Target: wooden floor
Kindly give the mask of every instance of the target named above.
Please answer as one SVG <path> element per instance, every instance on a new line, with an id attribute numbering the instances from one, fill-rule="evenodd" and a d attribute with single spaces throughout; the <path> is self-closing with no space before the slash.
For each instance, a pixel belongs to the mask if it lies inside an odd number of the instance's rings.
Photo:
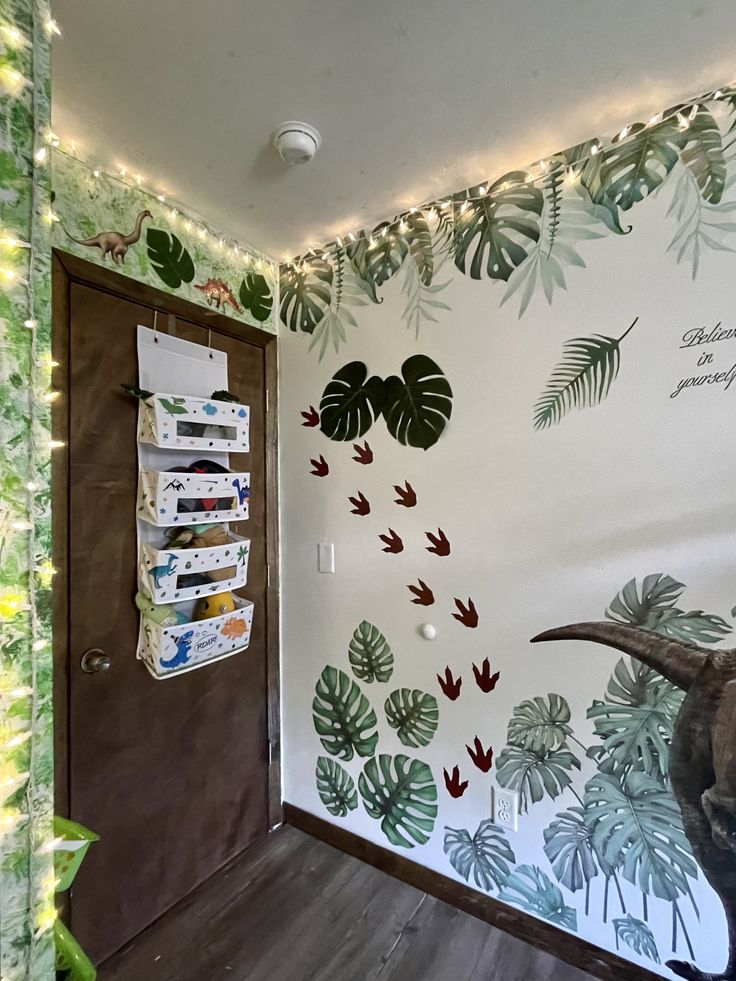
<path id="1" fill-rule="evenodd" d="M 522 942 L 288 826 L 263 839 L 99 969 L 99 981 L 414 981 L 592 981 L 591 977 Z"/>

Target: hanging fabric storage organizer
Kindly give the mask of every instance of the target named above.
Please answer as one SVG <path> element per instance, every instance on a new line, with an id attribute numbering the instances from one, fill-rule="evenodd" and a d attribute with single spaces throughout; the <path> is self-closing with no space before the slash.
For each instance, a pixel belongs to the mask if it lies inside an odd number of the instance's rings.
<path id="1" fill-rule="evenodd" d="M 248 647 L 254 610 L 253 603 L 230 592 L 247 584 L 249 539 L 230 531 L 229 523 L 249 519 L 250 473 L 230 470 L 230 453 L 249 453 L 249 406 L 206 396 L 210 393 L 223 394 L 227 387 L 227 355 L 141 326 L 138 330 L 139 382 L 142 390 L 152 392 L 139 403 L 138 438 L 139 476 L 137 503 L 139 609 L 141 616 L 137 654 L 157 681 L 181 674 L 244 651 Z M 223 594 L 222 613 L 194 619 L 198 601 L 209 602 L 216 611 L 218 594 Z M 187 389 L 178 395 L 175 388 Z"/>

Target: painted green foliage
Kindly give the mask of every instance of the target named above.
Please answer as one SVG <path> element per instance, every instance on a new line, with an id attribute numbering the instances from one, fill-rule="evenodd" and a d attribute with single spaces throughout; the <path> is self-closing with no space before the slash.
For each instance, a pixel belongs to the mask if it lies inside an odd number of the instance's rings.
<path id="1" fill-rule="evenodd" d="M 318 757 L 315 773 L 318 793 L 323 803 L 331 814 L 338 817 L 343 817 L 358 807 L 358 798 L 353 779 L 347 771 L 334 760 L 324 757 Z"/>
<path id="2" fill-rule="evenodd" d="M 0 69 L 18 71 L 28 83 L 15 92 L 0 84 L 0 225 L 4 234 L 31 244 L 31 249 L 3 248 L 3 265 L 16 271 L 19 279 L 0 290 L 0 609 L 0 803 L 3 819 L 0 876 L 0 975 L 4 981 L 51 981 L 54 975 L 53 930 L 39 927 L 40 916 L 54 909 L 47 882 L 53 877 L 53 855 L 39 846 L 53 839 L 53 786 L 51 592 L 47 567 L 51 559 L 50 471 L 50 410 L 41 397 L 50 387 L 51 327 L 50 291 L 51 265 L 50 227 L 41 217 L 51 205 L 48 168 L 33 165 L 36 135 L 45 132 L 50 122 L 49 46 L 42 24 L 50 16 L 46 0 L 0 0 L 0 23 L 18 30 L 26 42 L 17 47 L 0 45 Z M 31 317 L 38 323 L 32 330 L 23 325 Z M 33 536 L 22 525 L 30 520 L 33 524 Z M 6 745 L 16 736 L 20 737 L 18 745 Z"/>
<path id="3" fill-rule="evenodd" d="M 384 683 L 389 681 L 393 672 L 394 660 L 393 654 L 383 634 L 372 624 L 364 620 L 358 626 L 354 632 L 349 645 L 348 656 L 353 672 L 358 679 L 367 683 L 377 682 Z"/>
<path id="4" fill-rule="evenodd" d="M 211 278 L 225 282 L 234 294 L 240 289 L 242 312 L 228 306 L 228 316 L 257 325 L 265 331 L 276 331 L 273 301 L 277 272 L 268 258 L 244 246 L 232 247 L 210 234 L 202 235 L 181 213 L 139 188 L 129 186 L 102 172 L 96 178 L 91 166 L 56 149 L 51 156 L 55 198 L 54 209 L 61 220 L 53 225 L 54 246 L 104 266 L 99 249 L 81 246 L 70 239 L 65 230 L 79 239 L 90 237 L 104 230 L 127 230 L 133 227 L 137 213 L 145 209 L 152 213 L 144 239 L 129 248 L 124 265 L 115 266 L 117 272 L 186 299 L 200 306 L 207 306 L 207 299 L 193 285 Z"/>
<path id="5" fill-rule="evenodd" d="M 366 811 L 371 817 L 381 821 L 381 829 L 392 845 L 409 848 L 426 843 L 432 834 L 437 813 L 437 791 L 431 769 L 425 762 L 399 754 L 395 756 L 381 754 L 367 761 L 359 778 L 358 786 Z"/>
<path id="6" fill-rule="evenodd" d="M 392 729 L 396 730 L 399 739 L 404 746 L 415 748 L 429 745 L 437 729 L 439 717 L 438 703 L 433 695 L 415 689 L 401 688 L 391 693 L 384 705 L 387 720 Z"/>
<path id="7" fill-rule="evenodd" d="M 379 417 L 383 416 L 390 434 L 402 444 L 427 450 L 435 444 L 443 432 L 452 412 L 452 389 L 442 371 L 434 361 L 425 355 L 414 355 L 405 361 L 401 370 L 401 377 L 391 376 L 384 380 L 377 376 L 369 376 L 367 366 L 362 362 L 351 362 L 339 369 L 325 388 L 320 403 L 320 417 L 321 431 L 331 439 L 339 441 L 352 441 L 364 435 Z"/>
<path id="8" fill-rule="evenodd" d="M 575 909 L 566 905 L 561 891 L 538 866 L 520 865 L 509 875 L 499 896 L 499 900 L 518 906 L 524 911 L 548 920 L 557 925 L 572 931 L 577 931 L 577 914 Z"/>
<path id="9" fill-rule="evenodd" d="M 483 819 L 472 837 L 466 829 L 445 828 L 444 849 L 452 866 L 459 875 L 468 882 L 472 879 L 476 886 L 486 891 L 501 890 L 504 886 L 516 859 L 513 851 L 505 836 L 504 831 L 490 819 Z"/>
<path id="10" fill-rule="evenodd" d="M 314 726 L 326 751 L 332 755 L 344 760 L 351 760 L 355 754 L 364 757 L 371 756 L 375 751 L 378 739 L 376 715 L 358 686 L 344 671 L 326 665 L 317 684 L 312 706 Z"/>
<path id="11" fill-rule="evenodd" d="M 588 914 L 591 882 L 600 875 L 603 883 L 603 922 L 609 922 L 609 886 L 614 885 L 622 916 L 613 921 L 617 945 L 620 941 L 658 962 L 657 946 L 648 923 L 648 896 L 671 904 L 673 950 L 682 935 L 693 957 L 680 900 L 692 897 L 689 883 L 699 873 L 683 828 L 680 811 L 669 785 L 669 748 L 684 693 L 652 669 L 626 656 L 615 664 L 603 700 L 595 700 L 588 710 L 597 742 L 586 749 L 575 737 L 567 704 L 559 695 L 531 698 L 515 708 L 508 727 L 507 744 L 499 756 L 497 774 L 499 784 L 519 790 L 524 810 L 546 797 L 556 798 L 565 792 L 575 795 L 577 802 L 557 815 L 544 832 L 544 850 L 559 883 L 571 892 L 585 891 L 585 910 Z M 699 610 L 688 611 L 680 605 L 685 586 L 662 572 L 646 576 L 640 584 L 633 578 L 614 596 L 604 614 L 612 621 L 642 628 L 689 643 L 709 644 L 719 642 L 732 628 L 719 616 Z M 586 782 L 582 799 L 575 791 L 569 775 L 582 767 L 575 745 L 596 765 L 597 773 Z M 621 877 L 642 892 L 643 922 L 629 915 L 620 886 Z M 524 874 L 524 886 L 527 892 L 540 885 L 538 877 Z M 507 885 L 501 899 L 522 895 Z"/>

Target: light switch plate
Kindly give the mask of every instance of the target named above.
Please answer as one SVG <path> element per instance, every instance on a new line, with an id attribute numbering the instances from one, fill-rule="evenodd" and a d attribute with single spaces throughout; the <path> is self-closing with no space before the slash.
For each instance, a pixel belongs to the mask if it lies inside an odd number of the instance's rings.
<path id="1" fill-rule="evenodd" d="M 318 545 L 318 571 L 321 573 L 335 573 L 334 543 L 326 543 L 320 542 Z"/>

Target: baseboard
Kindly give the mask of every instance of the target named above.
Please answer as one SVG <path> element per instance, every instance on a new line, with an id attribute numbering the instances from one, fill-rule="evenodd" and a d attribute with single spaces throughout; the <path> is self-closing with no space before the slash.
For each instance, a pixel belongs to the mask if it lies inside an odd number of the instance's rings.
<path id="1" fill-rule="evenodd" d="M 420 865 L 288 803 L 283 804 L 284 822 L 408 884 L 539 948 L 575 967 L 605 981 L 662 981 L 662 977 L 552 925 L 498 901 L 448 877 Z"/>

